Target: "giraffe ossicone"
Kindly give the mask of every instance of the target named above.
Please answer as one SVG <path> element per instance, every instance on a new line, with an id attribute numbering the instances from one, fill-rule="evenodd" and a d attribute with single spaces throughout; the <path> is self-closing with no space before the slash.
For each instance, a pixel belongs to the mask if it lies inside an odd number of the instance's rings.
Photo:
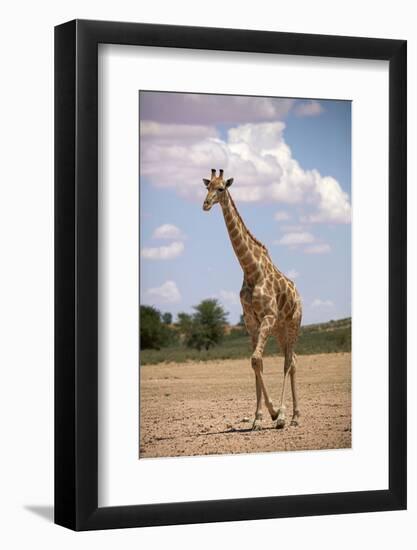
<path id="1" fill-rule="evenodd" d="M 224 170 L 220 168 L 218 176 L 216 169 L 211 169 L 211 179 L 202 178 L 208 192 L 203 205 L 203 211 L 209 211 L 217 202 L 221 207 L 232 246 L 243 272 L 243 282 L 240 295 L 245 324 L 252 341 L 252 349 L 251 364 L 255 374 L 256 388 L 256 408 L 253 429 L 260 429 L 262 420 L 262 402 L 263 398 L 272 420 L 276 420 L 276 428 L 284 428 L 286 419 L 285 414 L 286 408 L 284 402 L 287 377 L 290 376 L 292 393 L 293 411 L 291 425 L 298 426 L 299 414 L 296 379 L 296 357 L 294 349 L 300 330 L 302 315 L 301 299 L 294 283 L 283 274 L 273 263 L 266 248 L 247 228 L 240 215 L 229 191 L 234 178 L 224 179 Z M 276 336 L 280 348 L 284 355 L 284 376 L 279 409 L 275 409 L 267 391 L 263 376 L 263 354 L 267 340 L 270 335 Z"/>

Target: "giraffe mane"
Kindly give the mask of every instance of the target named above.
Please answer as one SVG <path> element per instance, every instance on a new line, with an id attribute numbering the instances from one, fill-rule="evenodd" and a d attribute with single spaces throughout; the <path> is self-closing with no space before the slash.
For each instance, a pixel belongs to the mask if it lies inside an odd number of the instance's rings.
<path id="1" fill-rule="evenodd" d="M 245 229 L 248 235 L 251 239 L 253 241 L 264 251 L 269 255 L 269 253 L 265 245 L 258 240 L 251 232 L 247 227 L 242 218 L 229 191 L 227 191 L 229 198 L 238 218 Z"/>

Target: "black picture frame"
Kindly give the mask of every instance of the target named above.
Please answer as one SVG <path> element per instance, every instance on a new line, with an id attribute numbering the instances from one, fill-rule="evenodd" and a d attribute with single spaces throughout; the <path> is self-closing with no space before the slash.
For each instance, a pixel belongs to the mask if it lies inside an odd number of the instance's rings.
<path id="1" fill-rule="evenodd" d="M 85 530 L 255 519 L 394 510 L 406 509 L 406 40 L 394 40 L 211 28 L 205 28 L 97 21 L 74 20 L 55 27 L 55 523 L 76 530 Z M 389 61 L 389 489 L 328 494 L 317 494 L 110 507 L 98 507 L 98 283 L 98 45 L 107 43 L 212 50 L 215 56 L 215 50 L 379 60 Z"/>

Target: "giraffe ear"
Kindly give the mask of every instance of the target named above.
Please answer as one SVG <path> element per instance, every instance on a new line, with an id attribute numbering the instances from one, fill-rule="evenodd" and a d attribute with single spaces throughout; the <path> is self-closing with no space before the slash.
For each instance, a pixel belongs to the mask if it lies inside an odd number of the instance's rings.
<path id="1" fill-rule="evenodd" d="M 226 187 L 230 187 L 232 184 L 234 180 L 234 178 L 229 178 L 226 182 Z"/>
<path id="2" fill-rule="evenodd" d="M 208 187 L 209 183 L 210 185 L 210 180 L 209 180 L 205 178 L 203 178 L 203 181 L 206 187 Z"/>

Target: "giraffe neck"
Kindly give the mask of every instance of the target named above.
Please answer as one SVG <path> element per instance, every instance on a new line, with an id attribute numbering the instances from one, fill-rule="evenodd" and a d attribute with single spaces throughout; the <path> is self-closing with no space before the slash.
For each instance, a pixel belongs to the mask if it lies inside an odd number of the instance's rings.
<path id="1" fill-rule="evenodd" d="M 259 266 L 261 255 L 266 251 L 265 247 L 254 238 L 246 227 L 228 191 L 225 191 L 225 195 L 221 203 L 223 213 L 226 225 L 232 245 L 238 260 L 244 272 L 245 278 L 249 283 L 255 281 L 259 274 Z"/>

